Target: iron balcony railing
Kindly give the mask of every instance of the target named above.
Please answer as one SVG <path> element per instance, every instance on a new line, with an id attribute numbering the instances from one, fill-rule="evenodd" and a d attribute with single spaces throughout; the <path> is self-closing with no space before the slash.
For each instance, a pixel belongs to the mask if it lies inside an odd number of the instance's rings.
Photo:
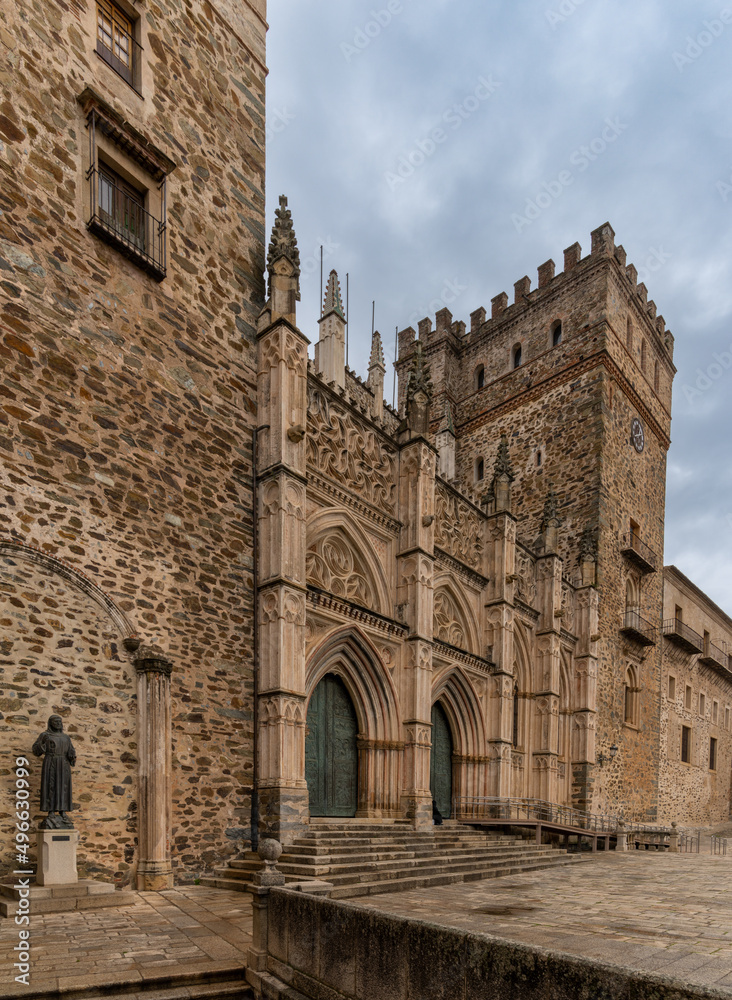
<path id="1" fill-rule="evenodd" d="M 699 653 L 704 651 L 704 641 L 702 637 L 678 618 L 663 621 L 663 636 L 689 653 Z"/>
<path id="2" fill-rule="evenodd" d="M 710 850 L 712 854 L 722 856 L 727 856 L 727 839 L 716 835 L 712 835 L 711 838 Z"/>
<path id="3" fill-rule="evenodd" d="M 127 23 L 123 23 L 117 15 L 114 7 L 110 4 L 109 9 L 104 11 L 103 17 L 98 13 L 96 53 L 132 87 L 139 92 L 143 49 L 127 29 Z"/>
<path id="4" fill-rule="evenodd" d="M 618 819 L 614 817 L 592 814 L 566 806 L 552 803 L 542 800 L 526 798 L 468 797 L 454 797 L 453 802 L 454 815 L 457 819 L 466 822 L 473 820 L 514 820 L 521 821 L 530 820 L 610 833 L 616 831 Z"/>
<path id="5" fill-rule="evenodd" d="M 720 667 L 726 670 L 729 669 L 729 654 L 711 642 L 707 642 L 698 661 L 704 665 Z"/>
<path id="6" fill-rule="evenodd" d="M 656 553 L 634 532 L 630 532 L 622 537 L 622 554 L 638 565 L 645 572 L 655 572 L 658 567 L 658 558 Z"/>
<path id="7" fill-rule="evenodd" d="M 633 609 L 625 611 L 621 632 L 641 645 L 646 646 L 654 645 L 657 641 L 656 636 L 656 628 L 641 615 L 639 611 Z"/>
<path id="8" fill-rule="evenodd" d="M 143 208 L 138 202 L 106 175 L 102 175 L 94 164 L 89 170 L 91 217 L 87 224 L 89 229 L 159 280 L 166 276 L 166 225 Z"/>

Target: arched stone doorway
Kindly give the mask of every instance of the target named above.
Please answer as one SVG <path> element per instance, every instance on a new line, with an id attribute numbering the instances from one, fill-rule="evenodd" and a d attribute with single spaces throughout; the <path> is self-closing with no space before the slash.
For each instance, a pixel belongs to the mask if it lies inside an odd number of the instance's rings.
<path id="1" fill-rule="evenodd" d="M 328 673 L 318 683 L 311 697 L 307 713 L 305 748 L 305 774 L 309 795 L 309 811 L 311 816 L 355 817 L 358 803 L 358 752 L 357 747 L 358 723 L 355 708 L 343 681 L 336 674 Z"/>
<path id="2" fill-rule="evenodd" d="M 453 744 L 452 736 L 447 716 L 440 703 L 436 702 L 433 706 L 431 715 L 432 727 L 432 748 L 430 760 L 430 788 L 432 796 L 442 817 L 449 818 L 452 812 L 452 766 Z"/>

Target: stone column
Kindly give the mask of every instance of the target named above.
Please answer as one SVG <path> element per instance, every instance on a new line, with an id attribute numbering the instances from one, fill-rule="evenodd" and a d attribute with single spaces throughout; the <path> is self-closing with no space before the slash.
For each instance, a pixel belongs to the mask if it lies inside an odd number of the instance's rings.
<path id="1" fill-rule="evenodd" d="M 576 603 L 577 609 L 575 630 L 578 638 L 574 661 L 576 682 L 571 743 L 572 777 L 572 804 L 574 808 L 591 811 L 595 752 L 598 665 L 597 646 L 599 639 L 599 595 L 594 585 L 588 585 L 578 590 Z"/>
<path id="2" fill-rule="evenodd" d="M 532 766 L 533 770 L 531 796 L 551 802 L 557 801 L 558 791 L 558 763 L 562 597 L 562 559 L 551 553 L 537 558 L 537 604 L 541 615 L 537 632 L 537 657 L 534 680 L 536 723 Z"/>
<path id="3" fill-rule="evenodd" d="M 137 891 L 159 891 L 174 886 L 170 851 L 172 806 L 171 799 L 172 747 L 170 687 L 172 664 L 161 650 L 153 646 L 140 646 L 133 659 L 137 674 L 139 789 L 139 856 L 136 878 Z"/>
<path id="4" fill-rule="evenodd" d="M 432 798 L 429 785 L 430 769 L 434 551 L 434 506 L 436 451 L 423 436 L 414 436 L 402 443 L 400 458 L 399 485 L 399 514 L 402 525 L 398 558 L 398 603 L 405 608 L 405 619 L 409 629 L 406 653 L 405 743 L 402 806 L 405 815 L 414 822 L 416 829 L 432 829 Z"/>

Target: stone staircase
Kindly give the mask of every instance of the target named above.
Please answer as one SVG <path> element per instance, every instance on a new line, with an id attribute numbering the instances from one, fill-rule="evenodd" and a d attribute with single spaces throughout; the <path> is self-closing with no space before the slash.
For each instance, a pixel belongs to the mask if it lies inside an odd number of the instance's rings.
<path id="1" fill-rule="evenodd" d="M 277 867 L 288 883 L 317 879 L 334 884 L 332 898 L 344 898 L 490 878 L 583 861 L 579 855 L 511 836 L 487 832 L 450 821 L 426 833 L 416 833 L 408 822 L 377 824 L 365 822 L 311 822 L 309 833 L 294 842 L 282 855 Z M 256 855 L 250 854 L 201 879 L 202 885 L 243 891 L 262 865 Z"/>

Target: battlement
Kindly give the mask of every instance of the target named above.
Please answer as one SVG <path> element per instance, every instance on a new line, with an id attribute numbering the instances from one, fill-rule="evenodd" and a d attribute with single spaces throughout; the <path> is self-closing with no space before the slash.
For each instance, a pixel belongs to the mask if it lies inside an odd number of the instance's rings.
<path id="1" fill-rule="evenodd" d="M 591 232 L 591 252 L 583 258 L 581 246 L 577 241 L 563 251 L 563 271 L 557 272 L 554 260 L 550 259 L 538 266 L 537 273 L 537 287 L 531 290 L 531 278 L 527 274 L 514 283 L 513 303 L 509 305 L 509 296 L 504 290 L 491 299 L 490 317 L 483 306 L 470 313 L 470 329 L 466 333 L 466 323 L 454 320 L 447 307 L 436 313 L 434 330 L 431 318 L 425 318 L 418 323 L 418 334 L 411 325 L 398 333 L 399 358 L 404 359 L 410 354 L 413 343 L 417 337 L 427 346 L 444 337 L 449 338 L 457 349 L 490 332 L 506 321 L 515 319 L 520 312 L 529 308 L 573 278 L 576 271 L 594 267 L 601 259 L 615 262 L 618 274 L 627 281 L 627 290 L 640 315 L 645 317 L 650 327 L 658 336 L 660 345 L 671 358 L 673 351 L 673 337 L 666 329 L 664 317 L 658 315 L 655 301 L 649 300 L 646 284 L 638 282 L 638 269 L 632 264 L 627 264 L 627 254 L 622 245 L 616 245 L 614 230 L 608 222 Z"/>

